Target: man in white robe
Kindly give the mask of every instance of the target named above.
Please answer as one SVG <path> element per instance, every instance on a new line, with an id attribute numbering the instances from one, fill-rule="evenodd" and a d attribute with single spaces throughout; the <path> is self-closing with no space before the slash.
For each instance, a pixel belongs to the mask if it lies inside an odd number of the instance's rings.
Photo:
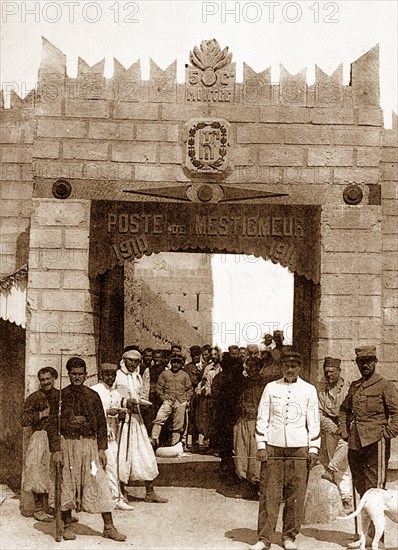
<path id="1" fill-rule="evenodd" d="M 129 482 L 138 481 L 144 481 L 146 490 L 145 502 L 164 503 L 169 502 L 154 491 L 154 479 L 159 475 L 155 454 L 143 421 L 140 408 L 149 403 L 149 385 L 144 384 L 140 373 L 141 355 L 137 350 L 129 350 L 124 353 L 116 377 L 115 386 L 121 396 L 121 407 L 125 407 L 128 411 L 125 416 L 120 422 L 119 429 L 120 431 L 118 457 L 119 478 L 122 490 Z"/>

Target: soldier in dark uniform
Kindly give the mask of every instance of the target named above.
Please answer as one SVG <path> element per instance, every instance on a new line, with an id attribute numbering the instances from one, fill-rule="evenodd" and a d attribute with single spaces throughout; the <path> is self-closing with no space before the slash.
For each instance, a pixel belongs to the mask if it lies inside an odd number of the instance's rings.
<path id="1" fill-rule="evenodd" d="M 360 379 L 353 382 L 350 387 L 348 393 L 341 406 L 339 416 L 339 431 L 342 438 L 348 442 L 348 460 L 352 475 L 354 486 L 361 497 L 370 488 L 385 487 L 387 467 L 390 455 L 391 438 L 396 437 L 398 433 L 398 393 L 393 383 L 383 378 L 375 372 L 377 361 L 376 348 L 372 346 L 366 346 L 355 349 L 357 365 L 362 375 Z M 349 544 L 347 548 L 359 548 L 359 540 Z"/>

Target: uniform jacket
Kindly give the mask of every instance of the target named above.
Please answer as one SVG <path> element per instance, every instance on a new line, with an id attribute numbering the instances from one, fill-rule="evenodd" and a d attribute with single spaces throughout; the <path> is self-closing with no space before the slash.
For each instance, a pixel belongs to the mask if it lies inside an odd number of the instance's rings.
<path id="1" fill-rule="evenodd" d="M 290 383 L 281 378 L 266 385 L 259 404 L 256 426 L 256 440 L 258 449 L 265 449 L 267 444 L 279 447 L 308 447 L 310 452 L 318 452 L 320 445 L 320 429 L 318 397 L 315 386 L 306 382 L 299 377 L 296 382 Z"/>
<path id="2" fill-rule="evenodd" d="M 320 416 L 321 430 L 323 433 L 336 434 L 338 433 L 338 418 L 340 407 L 348 392 L 350 386 L 349 382 L 340 377 L 335 387 L 330 388 L 325 380 L 321 384 L 318 393 L 320 412 Z"/>
<path id="3" fill-rule="evenodd" d="M 374 373 L 369 380 L 360 379 L 353 382 L 350 387 L 347 395 L 341 406 L 339 416 L 339 432 L 344 439 L 348 439 L 349 448 L 358 448 L 358 442 L 363 447 L 380 440 L 382 436 L 389 438 L 398 436 L 398 393 L 393 383 L 383 378 L 378 374 Z"/>
<path id="4" fill-rule="evenodd" d="M 203 367 L 202 363 L 198 364 L 192 363 L 193 362 L 186 364 L 183 369 L 189 376 L 192 385 L 194 389 L 197 387 L 201 380 L 203 375 Z"/>
<path id="5" fill-rule="evenodd" d="M 62 390 L 61 395 L 62 402 L 61 411 L 61 435 L 67 438 L 93 437 L 97 438 L 98 450 L 107 450 L 107 424 L 101 400 L 97 392 L 86 386 L 77 386 L 69 385 Z M 49 434 L 49 443 L 51 453 L 60 449 L 60 442 L 58 436 Z M 83 424 L 78 424 L 74 422 L 74 416 L 85 416 L 86 420 Z"/>
<path id="6" fill-rule="evenodd" d="M 182 403 L 191 399 L 193 392 L 191 381 L 189 375 L 184 370 L 180 370 L 174 373 L 170 370 L 164 370 L 159 377 L 157 387 L 157 393 L 162 400 L 166 399 L 171 402 L 178 401 Z"/>

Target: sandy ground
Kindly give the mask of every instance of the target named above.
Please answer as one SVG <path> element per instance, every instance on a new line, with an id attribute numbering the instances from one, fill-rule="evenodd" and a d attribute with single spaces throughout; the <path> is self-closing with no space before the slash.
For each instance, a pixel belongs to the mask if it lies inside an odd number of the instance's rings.
<path id="1" fill-rule="evenodd" d="M 144 491 L 142 487 L 129 488 L 134 511 L 114 511 L 114 522 L 117 528 L 127 536 L 126 542 L 120 543 L 102 538 L 102 521 L 99 515 L 79 513 L 79 523 L 73 527 L 78 539 L 74 541 L 54 542 L 54 523 L 46 524 L 38 522 L 31 517 L 24 517 L 20 514 L 19 499 L 7 486 L 1 486 L 1 521 L 0 550 L 29 549 L 51 550 L 61 548 L 85 550 L 121 548 L 133 548 L 138 550 L 167 549 L 244 549 L 256 541 L 256 528 L 258 505 L 256 501 L 243 498 L 236 486 L 228 486 L 218 478 L 218 464 L 213 462 L 180 460 L 180 464 L 162 464 L 158 492 L 169 499 L 168 504 L 148 504 L 143 501 Z M 353 521 L 338 520 L 327 524 L 304 525 L 296 541 L 300 550 L 324 550 L 345 548 L 348 541 L 353 540 L 354 526 Z M 398 526 L 388 520 L 386 532 L 386 549 L 398 549 Z M 278 529 L 272 549 L 282 549 L 279 520 Z M 390 487 L 398 487 L 395 481 Z"/>

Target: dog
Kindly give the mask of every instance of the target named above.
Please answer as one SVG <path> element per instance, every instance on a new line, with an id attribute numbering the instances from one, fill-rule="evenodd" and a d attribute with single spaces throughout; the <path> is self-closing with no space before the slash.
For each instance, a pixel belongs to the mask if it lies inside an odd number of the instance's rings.
<path id="1" fill-rule="evenodd" d="M 337 516 L 337 519 L 350 519 L 354 518 L 361 512 L 361 525 L 359 525 L 360 545 L 360 550 L 365 550 L 366 546 L 366 536 L 370 523 L 373 522 L 375 533 L 371 546 L 372 550 L 378 550 L 380 539 L 385 529 L 385 515 L 393 521 L 398 523 L 398 490 L 389 490 L 377 488 L 371 488 L 365 492 L 361 499 L 357 508 L 353 513 L 345 516 Z"/>

